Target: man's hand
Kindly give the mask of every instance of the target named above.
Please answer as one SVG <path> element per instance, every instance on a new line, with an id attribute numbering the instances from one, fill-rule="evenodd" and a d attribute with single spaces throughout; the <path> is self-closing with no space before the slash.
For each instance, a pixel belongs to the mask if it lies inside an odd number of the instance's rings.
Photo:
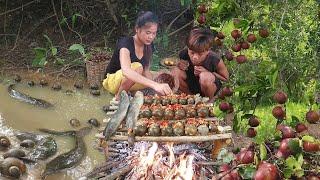
<path id="1" fill-rule="evenodd" d="M 208 72 L 208 70 L 202 66 L 194 66 L 194 75 L 196 76 L 200 76 L 198 75 L 202 72 Z"/>
<path id="2" fill-rule="evenodd" d="M 179 60 L 177 64 L 177 66 L 180 70 L 185 71 L 186 71 L 189 66 L 189 62 L 185 60 Z"/>

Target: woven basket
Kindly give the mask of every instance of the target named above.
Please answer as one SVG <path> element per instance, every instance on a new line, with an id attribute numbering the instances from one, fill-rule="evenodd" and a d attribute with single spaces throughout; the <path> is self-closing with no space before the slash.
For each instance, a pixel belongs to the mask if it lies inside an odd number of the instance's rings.
<path id="1" fill-rule="evenodd" d="M 92 61 L 88 60 L 89 61 L 86 61 L 87 81 L 90 87 L 98 85 L 100 87 L 101 87 L 102 81 L 105 77 L 104 77 L 107 65 L 109 61 L 108 60 L 97 62 Z"/>

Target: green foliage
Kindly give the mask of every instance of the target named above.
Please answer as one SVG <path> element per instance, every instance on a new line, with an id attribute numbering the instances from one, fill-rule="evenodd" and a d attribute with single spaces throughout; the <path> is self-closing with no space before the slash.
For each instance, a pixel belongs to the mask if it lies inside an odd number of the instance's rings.
<path id="1" fill-rule="evenodd" d="M 32 66 L 34 67 L 38 67 L 43 68 L 48 62 L 48 60 L 52 59 L 54 63 L 62 63 L 64 60 L 58 57 L 57 56 L 58 51 L 57 47 L 53 45 L 53 43 L 50 38 L 46 35 L 44 35 L 44 37 L 46 40 L 46 46 L 44 47 L 37 47 L 33 49 L 35 56 L 33 60 L 32 61 Z"/>
<path id="2" fill-rule="evenodd" d="M 254 175 L 256 171 L 256 169 L 254 165 L 250 165 L 243 167 L 239 168 L 239 172 L 243 180 L 244 179 L 252 179 L 252 178 Z"/>
<path id="3" fill-rule="evenodd" d="M 293 174 L 294 175 L 298 177 L 303 177 L 304 173 L 303 168 L 302 170 L 302 165 L 304 160 L 303 159 L 303 155 L 301 154 L 297 157 L 299 158 L 295 158 L 292 156 L 288 157 L 285 161 L 285 166 L 286 166 L 283 171 L 284 175 L 286 178 L 290 178 Z"/>

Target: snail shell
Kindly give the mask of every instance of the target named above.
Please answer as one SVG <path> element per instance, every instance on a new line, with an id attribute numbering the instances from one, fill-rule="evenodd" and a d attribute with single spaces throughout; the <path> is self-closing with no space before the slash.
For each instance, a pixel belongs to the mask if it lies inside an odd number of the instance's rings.
<path id="1" fill-rule="evenodd" d="M 4 136 L 0 136 L 0 149 L 3 150 L 8 148 L 11 144 L 11 143 L 8 137 Z"/>
<path id="2" fill-rule="evenodd" d="M 27 140 L 23 140 L 20 144 L 21 147 L 28 148 L 33 148 L 35 146 L 35 142 L 29 139 L 25 139 Z"/>
<path id="3" fill-rule="evenodd" d="M 69 122 L 72 127 L 79 127 L 80 125 L 80 121 L 77 119 L 76 118 L 72 118 Z"/>
<path id="4" fill-rule="evenodd" d="M 18 178 L 23 174 L 26 172 L 26 165 L 20 160 L 16 158 L 10 157 L 4 160 L 1 165 L 1 173 L 5 176 L 11 177 Z"/>
<path id="5" fill-rule="evenodd" d="M 92 118 L 88 120 L 88 123 L 95 127 L 99 127 L 100 125 L 99 121 L 97 119 L 93 118 Z"/>
<path id="6" fill-rule="evenodd" d="M 19 158 L 27 156 L 26 155 L 26 154 L 23 150 L 19 149 L 10 149 L 10 150 L 3 154 L 3 156 L 5 159 L 11 157 Z"/>
<path id="7" fill-rule="evenodd" d="M 27 84 L 31 87 L 35 85 L 34 81 L 28 81 Z"/>

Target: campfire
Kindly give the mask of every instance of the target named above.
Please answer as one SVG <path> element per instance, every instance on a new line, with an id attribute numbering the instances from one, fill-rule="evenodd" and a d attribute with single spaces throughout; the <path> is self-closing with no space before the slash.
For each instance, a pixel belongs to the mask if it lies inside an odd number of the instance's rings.
<path id="1" fill-rule="evenodd" d="M 210 161 L 210 154 L 207 149 L 201 148 L 195 144 L 181 144 L 175 145 L 172 143 L 165 143 L 147 142 L 144 141 L 140 142 L 136 142 L 132 149 L 126 142 L 117 142 L 109 143 L 109 146 L 104 149 L 109 154 L 107 164 L 97 168 L 87 175 L 87 177 L 93 177 L 93 176 L 104 179 L 114 179 L 119 176 L 123 179 L 145 179 L 156 180 L 160 179 L 171 180 L 182 180 L 205 179 L 211 179 L 215 172 L 212 166 L 206 166 L 204 165 Z"/>

